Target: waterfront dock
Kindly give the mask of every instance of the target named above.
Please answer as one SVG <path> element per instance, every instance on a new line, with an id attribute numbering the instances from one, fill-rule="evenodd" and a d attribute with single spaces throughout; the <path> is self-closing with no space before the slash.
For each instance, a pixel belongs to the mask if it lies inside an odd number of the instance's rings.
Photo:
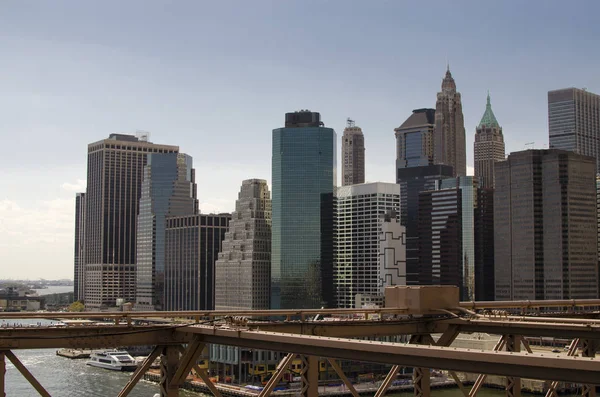
<path id="1" fill-rule="evenodd" d="M 91 350 L 86 350 L 72 349 L 64 348 L 56 351 L 56 355 L 63 357 L 65 357 L 71 359 L 82 359 L 89 358 L 91 353 Z"/>

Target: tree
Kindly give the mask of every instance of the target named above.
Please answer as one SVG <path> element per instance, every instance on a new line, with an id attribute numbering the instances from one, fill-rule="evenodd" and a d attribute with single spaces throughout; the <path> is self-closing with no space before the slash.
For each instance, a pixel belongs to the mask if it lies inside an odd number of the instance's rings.
<path id="1" fill-rule="evenodd" d="M 75 301 L 69 306 L 67 310 L 70 312 L 83 312 L 84 310 L 84 304 L 80 301 Z"/>

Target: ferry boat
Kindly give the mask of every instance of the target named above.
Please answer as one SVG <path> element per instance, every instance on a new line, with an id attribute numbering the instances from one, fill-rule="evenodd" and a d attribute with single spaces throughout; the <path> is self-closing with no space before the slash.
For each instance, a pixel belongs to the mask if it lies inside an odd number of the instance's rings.
<path id="1" fill-rule="evenodd" d="M 126 351 L 116 351 L 100 351 L 92 352 L 90 359 L 86 364 L 92 366 L 98 367 L 111 370 L 122 371 L 134 371 L 137 367 L 136 363 L 132 356 Z"/>

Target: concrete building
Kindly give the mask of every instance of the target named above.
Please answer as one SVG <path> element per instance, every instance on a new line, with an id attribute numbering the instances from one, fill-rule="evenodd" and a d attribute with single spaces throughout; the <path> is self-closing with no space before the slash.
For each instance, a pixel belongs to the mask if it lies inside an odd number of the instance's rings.
<path id="1" fill-rule="evenodd" d="M 272 142 L 272 226 L 271 307 L 275 309 L 310 308 L 330 307 L 334 305 L 333 270 L 333 197 L 336 180 L 336 135 L 333 129 L 324 127 L 319 113 L 306 111 L 285 114 L 285 128 L 273 129 Z"/>
<path id="2" fill-rule="evenodd" d="M 143 171 L 143 178 L 137 223 L 137 239 L 136 300 L 135 309 L 144 311 L 153 310 L 162 310 L 164 301 L 165 241 L 165 229 L 166 217 L 173 216 L 193 215 L 198 212 L 197 188 L 195 182 L 195 171 L 192 167 L 192 157 L 181 153 L 152 153 L 147 155 L 147 163 Z"/>
<path id="3" fill-rule="evenodd" d="M 461 94 L 456 91 L 456 84 L 448 68 L 442 83 L 442 90 L 437 95 L 435 118 L 434 149 L 434 164 L 443 165 L 448 165 L 453 167 L 453 176 L 466 176 L 466 147 L 464 121 L 462 109 Z"/>
<path id="4" fill-rule="evenodd" d="M 600 95 L 589 92 L 584 89 L 568 88 L 548 92 L 548 106 L 549 138 L 550 148 L 566 150 L 596 158 L 596 172 L 600 174 Z"/>
<path id="5" fill-rule="evenodd" d="M 270 308 L 271 238 L 271 204 L 270 193 L 266 181 L 261 179 L 243 180 L 236 204 L 236 208 L 229 223 L 229 230 L 225 233 L 221 251 L 216 262 L 215 309 L 220 310 L 264 310 Z"/>
<path id="6" fill-rule="evenodd" d="M 479 189 L 477 178 L 469 176 L 439 180 L 435 190 L 419 193 L 419 285 L 455 285 L 460 288 L 461 300 L 493 300 L 493 285 L 488 284 L 491 276 L 493 281 L 493 236 L 490 232 L 493 228 L 493 216 L 489 212 L 494 208 L 488 204 L 493 198 L 491 189 Z M 490 292 L 486 287 L 492 287 Z"/>
<path id="7" fill-rule="evenodd" d="M 494 166 L 496 162 L 505 161 L 505 146 L 503 138 L 502 128 L 499 124 L 492 110 L 489 93 L 488 92 L 486 109 L 482 118 L 479 124 L 476 128 L 474 147 L 475 175 L 478 178 L 480 186 L 484 188 L 494 188 L 495 184 L 494 171 Z"/>
<path id="8" fill-rule="evenodd" d="M 434 157 L 434 138 L 435 116 L 435 109 L 422 108 L 413 110 L 413 114 L 399 127 L 395 129 L 396 145 L 396 169 L 432 165 Z"/>
<path id="9" fill-rule="evenodd" d="M 136 249 L 137 219 L 144 167 L 147 162 L 147 155 L 151 153 L 176 153 L 180 150 L 177 146 L 159 145 L 148 142 L 146 137 L 118 134 L 111 134 L 108 138 L 88 145 L 88 160 L 85 221 L 85 240 L 84 257 L 85 281 L 84 300 L 87 309 L 95 310 L 116 305 L 117 301 L 134 302 L 136 295 Z"/>
<path id="10" fill-rule="evenodd" d="M 77 193 L 75 200 L 75 222 L 74 245 L 74 300 L 79 301 L 84 299 L 84 287 L 85 283 L 84 276 L 84 261 L 85 225 L 85 193 Z"/>
<path id="11" fill-rule="evenodd" d="M 342 140 L 342 186 L 365 183 L 365 155 L 364 136 L 361 128 L 355 125 L 354 120 L 348 119 L 346 128 L 344 130 Z"/>
<path id="12" fill-rule="evenodd" d="M 494 199 L 495 281 L 497 300 L 569 299 L 598 298 L 598 232 L 595 175 L 595 162 L 593 158 L 566 151 L 551 149 L 547 150 L 529 150 L 509 154 L 507 161 L 496 163 L 496 190 Z"/>
<path id="13" fill-rule="evenodd" d="M 337 307 L 344 308 L 352 308 L 357 305 L 356 300 L 357 294 L 375 304 L 382 306 L 385 286 L 396 285 L 406 285 L 406 238 L 405 229 L 396 217 L 400 207 L 400 186 L 396 184 L 377 182 L 340 187 L 336 191 L 335 261 L 334 272 Z M 357 307 L 362 307 L 360 300 Z"/>
<path id="14" fill-rule="evenodd" d="M 170 311 L 191 310 L 215 310 L 215 266 L 231 216 L 230 214 L 198 214 L 189 216 L 172 217 L 166 218 L 165 249 L 165 293 L 164 310 Z"/>

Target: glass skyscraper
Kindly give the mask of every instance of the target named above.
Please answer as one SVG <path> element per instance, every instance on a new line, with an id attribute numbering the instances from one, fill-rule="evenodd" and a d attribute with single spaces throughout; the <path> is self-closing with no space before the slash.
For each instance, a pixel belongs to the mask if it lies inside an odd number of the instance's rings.
<path id="1" fill-rule="evenodd" d="M 333 129 L 324 127 L 319 113 L 307 111 L 286 114 L 285 127 L 272 130 L 272 212 L 271 307 L 275 309 L 328 307 L 334 305 L 333 268 L 333 229 L 334 215 L 333 196 L 336 179 L 336 135 Z"/>

